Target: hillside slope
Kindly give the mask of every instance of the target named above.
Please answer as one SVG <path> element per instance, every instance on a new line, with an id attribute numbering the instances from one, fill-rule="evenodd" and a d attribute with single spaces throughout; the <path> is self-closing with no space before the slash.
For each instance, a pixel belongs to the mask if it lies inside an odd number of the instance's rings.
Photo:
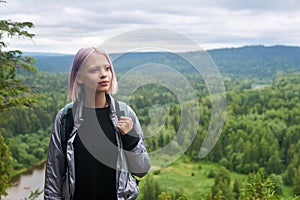
<path id="1" fill-rule="evenodd" d="M 210 55 L 222 74 L 232 74 L 250 77 L 271 77 L 278 72 L 289 72 L 300 71 L 300 47 L 284 46 L 273 46 L 269 47 L 261 46 L 244 46 L 246 47 L 234 48 L 229 48 L 210 50 L 206 52 Z M 115 60 L 114 64 L 117 72 L 122 73 L 126 72 L 136 66 L 149 63 L 157 63 L 171 66 L 182 73 L 192 73 L 193 71 L 189 63 L 176 54 L 165 52 L 135 52 L 133 53 L 128 53 Z M 57 72 L 69 72 L 71 67 L 74 55 L 56 54 L 40 53 L 36 54 L 32 53 L 25 54 L 36 58 L 36 65 L 40 71 Z M 113 60 L 119 56 L 119 54 L 112 54 L 111 56 Z M 187 54 L 195 54 L 195 52 L 184 53 Z"/>

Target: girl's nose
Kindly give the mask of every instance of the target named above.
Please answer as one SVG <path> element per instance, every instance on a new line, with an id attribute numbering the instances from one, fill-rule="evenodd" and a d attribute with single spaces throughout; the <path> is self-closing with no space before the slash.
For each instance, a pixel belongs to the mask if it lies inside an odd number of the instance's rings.
<path id="1" fill-rule="evenodd" d="M 104 78 L 108 75 L 107 74 L 106 70 L 102 68 L 103 69 L 101 69 L 99 74 L 100 78 Z"/>

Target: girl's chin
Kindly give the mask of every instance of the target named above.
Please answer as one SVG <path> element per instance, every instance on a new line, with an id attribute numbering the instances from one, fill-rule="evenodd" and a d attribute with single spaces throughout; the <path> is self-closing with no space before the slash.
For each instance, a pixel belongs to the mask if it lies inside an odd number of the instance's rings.
<path id="1" fill-rule="evenodd" d="M 107 92 L 109 89 L 109 87 L 97 87 L 96 90 L 96 92 Z"/>
<path id="2" fill-rule="evenodd" d="M 90 95 L 88 96 L 95 94 L 107 93 L 108 92 L 108 88 L 95 88 L 97 89 L 87 90 L 86 91 L 86 95 Z"/>

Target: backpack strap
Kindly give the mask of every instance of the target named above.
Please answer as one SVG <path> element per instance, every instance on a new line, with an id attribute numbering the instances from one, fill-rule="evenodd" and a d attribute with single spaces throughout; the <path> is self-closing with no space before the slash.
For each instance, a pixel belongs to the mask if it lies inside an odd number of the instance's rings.
<path id="1" fill-rule="evenodd" d="M 74 123 L 73 115 L 72 110 L 73 106 L 73 102 L 69 102 L 63 109 L 63 112 L 61 122 L 60 132 L 61 140 L 61 144 L 64 155 L 66 156 L 66 152 L 67 144 L 68 139 L 73 129 Z M 116 113 L 119 119 L 121 116 L 125 116 L 128 117 L 128 107 L 126 103 L 121 101 L 116 101 L 118 100 L 115 101 Z"/>
<path id="2" fill-rule="evenodd" d="M 61 122 L 60 137 L 61 135 L 61 144 L 64 155 L 66 155 L 66 151 L 67 143 L 69 137 L 73 129 L 74 123 L 73 115 L 72 110 L 73 106 L 73 102 L 69 102 L 63 109 L 63 112 Z M 128 107 L 126 103 L 121 101 L 115 100 L 115 101 L 116 112 L 119 119 L 121 116 L 125 116 L 128 117 Z"/>
<path id="3" fill-rule="evenodd" d="M 63 109 L 63 112 L 61 122 L 60 137 L 61 135 L 61 144 L 64 155 L 66 156 L 66 153 L 67 141 L 73 129 L 74 123 L 73 115 L 72 110 L 73 106 L 73 102 L 69 102 Z"/>
<path id="4" fill-rule="evenodd" d="M 115 100 L 115 104 L 116 112 L 118 119 L 122 116 L 128 117 L 129 116 L 128 111 L 128 107 L 126 103 L 121 101 Z"/>

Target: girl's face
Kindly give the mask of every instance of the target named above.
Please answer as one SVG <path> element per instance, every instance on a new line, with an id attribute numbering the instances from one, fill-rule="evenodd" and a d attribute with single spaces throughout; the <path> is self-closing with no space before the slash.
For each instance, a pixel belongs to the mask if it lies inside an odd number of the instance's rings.
<path id="1" fill-rule="evenodd" d="M 78 76 L 77 81 L 79 84 L 83 84 L 86 92 L 90 93 L 106 93 L 109 89 L 111 87 L 112 77 L 111 67 L 109 62 L 105 56 L 101 54 L 96 52 L 89 56 L 82 67 L 81 68 Z"/>

